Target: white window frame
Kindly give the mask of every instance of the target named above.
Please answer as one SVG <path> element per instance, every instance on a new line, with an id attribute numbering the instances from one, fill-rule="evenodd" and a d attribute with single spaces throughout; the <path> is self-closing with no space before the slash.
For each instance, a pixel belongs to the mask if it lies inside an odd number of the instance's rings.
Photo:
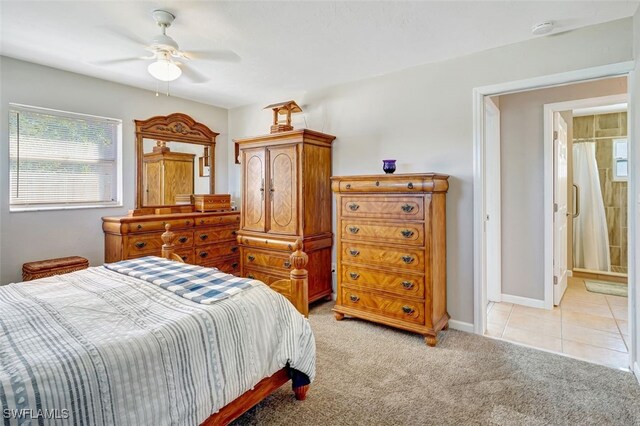
<path id="1" fill-rule="evenodd" d="M 23 204 L 21 205 L 11 204 L 11 193 L 9 193 L 9 210 L 11 213 L 20 212 L 87 209 L 102 208 L 115 208 L 123 206 L 123 200 L 122 141 L 122 120 L 114 118 L 93 115 L 60 110 L 27 105 L 15 103 L 9 103 L 9 114 L 13 111 L 27 111 L 77 119 L 112 121 L 116 123 L 116 151 L 115 155 L 116 181 L 113 187 L 115 196 L 113 201 L 94 203 L 62 203 L 40 204 Z"/>
<path id="2" fill-rule="evenodd" d="M 628 138 L 616 138 L 612 140 L 612 181 L 628 181 L 629 172 L 628 163 Z M 623 161 L 627 163 L 627 175 L 623 176 L 617 174 L 617 165 L 619 161 Z M 625 155 L 617 155 L 617 145 L 623 143 L 626 145 L 625 151 Z"/>

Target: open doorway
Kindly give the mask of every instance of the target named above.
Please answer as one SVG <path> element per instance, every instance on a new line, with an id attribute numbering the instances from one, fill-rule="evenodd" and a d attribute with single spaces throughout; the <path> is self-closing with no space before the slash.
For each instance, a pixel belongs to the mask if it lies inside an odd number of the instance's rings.
<path id="1" fill-rule="evenodd" d="M 623 172 L 629 161 L 622 156 L 625 146 L 621 145 L 615 153 L 614 145 L 627 141 L 626 122 L 626 76 L 491 96 L 491 103 L 498 111 L 500 131 L 497 137 L 491 133 L 496 113 L 485 99 L 485 182 L 487 186 L 484 229 L 487 235 L 485 253 L 487 335 L 619 368 L 629 368 L 628 300 L 614 291 L 625 280 L 626 251 L 621 246 L 628 241 L 621 211 L 626 212 L 626 187 L 609 178 L 615 172 Z M 497 210 L 500 227 L 498 234 L 491 225 Z M 493 146 L 497 141 L 499 147 L 498 170 Z M 492 188 L 500 193 L 497 203 L 490 194 Z M 497 169 L 499 174 L 497 186 L 492 175 Z M 596 206 L 592 203 L 599 193 L 600 199 Z M 493 247 L 498 235 L 498 249 Z M 588 186 L 584 181 L 585 177 L 591 180 Z"/>

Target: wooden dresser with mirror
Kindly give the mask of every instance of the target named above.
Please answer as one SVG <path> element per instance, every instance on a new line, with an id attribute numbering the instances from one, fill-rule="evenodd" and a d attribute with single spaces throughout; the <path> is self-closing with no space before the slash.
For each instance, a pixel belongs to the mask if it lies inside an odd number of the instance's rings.
<path id="1" fill-rule="evenodd" d="M 218 268 L 228 273 L 240 274 L 239 250 L 236 237 L 240 222 L 240 213 L 235 211 L 196 212 L 194 204 L 176 204 L 177 199 L 188 199 L 191 194 L 215 194 L 215 148 L 217 133 L 185 114 L 176 113 L 166 116 L 158 116 L 145 120 L 136 120 L 136 209 L 123 217 L 104 217 L 102 226 L 105 236 L 105 263 L 157 254 L 161 243 L 160 236 L 168 223 L 177 235 L 175 242 L 176 252 L 185 262 Z"/>

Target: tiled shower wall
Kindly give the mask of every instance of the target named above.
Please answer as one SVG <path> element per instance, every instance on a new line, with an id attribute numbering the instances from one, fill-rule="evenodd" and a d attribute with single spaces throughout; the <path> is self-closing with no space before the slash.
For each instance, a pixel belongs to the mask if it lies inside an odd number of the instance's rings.
<path id="1" fill-rule="evenodd" d="M 627 181 L 612 181 L 613 155 L 613 139 L 627 136 L 627 112 L 574 117 L 573 122 L 573 143 L 589 140 L 596 140 L 596 159 L 598 166 L 601 188 L 603 196 L 608 229 L 612 272 L 627 273 Z"/>

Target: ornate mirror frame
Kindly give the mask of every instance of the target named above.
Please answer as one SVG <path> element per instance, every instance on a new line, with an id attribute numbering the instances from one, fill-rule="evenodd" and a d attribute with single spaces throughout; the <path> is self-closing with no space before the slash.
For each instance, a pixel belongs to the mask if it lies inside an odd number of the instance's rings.
<path id="1" fill-rule="evenodd" d="M 176 113 L 165 116 L 157 116 L 144 120 L 134 120 L 136 132 L 136 177 L 137 181 L 136 204 L 136 209 L 149 208 L 157 208 L 172 207 L 167 205 L 157 206 L 143 206 L 144 193 L 143 182 L 143 142 L 145 138 L 169 142 L 181 142 L 197 144 L 209 147 L 209 163 L 211 167 L 210 178 L 210 193 L 215 194 L 215 153 L 216 137 L 220 134 L 213 131 L 205 125 L 194 120 L 190 116 L 180 113 Z"/>

